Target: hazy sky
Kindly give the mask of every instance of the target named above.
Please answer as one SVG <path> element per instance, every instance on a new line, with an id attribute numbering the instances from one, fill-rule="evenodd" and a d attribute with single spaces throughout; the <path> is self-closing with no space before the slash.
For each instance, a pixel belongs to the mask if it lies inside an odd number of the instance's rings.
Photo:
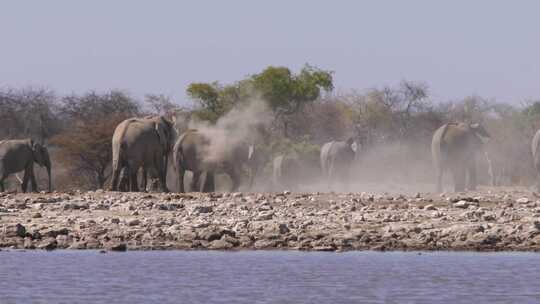
<path id="1" fill-rule="evenodd" d="M 502 101 L 520 101 L 527 98 L 540 98 L 540 1 L 455 0 L 451 1 L 418 0 L 372 1 L 323 1 L 305 0 L 239 1 L 235 0 L 195 1 L 138 1 L 130 0 L 54 1 L 16 1 L 0 0 L 0 86 L 17 86 L 35 85 L 49 87 L 61 93 L 82 93 L 88 90 L 124 89 L 141 98 L 145 93 L 163 93 L 185 102 L 185 87 L 192 82 L 218 81 L 228 83 L 260 71 L 268 65 L 288 66 L 297 71 L 305 62 L 334 72 L 337 90 L 359 89 L 397 84 L 402 79 L 427 82 L 436 100 L 448 100 L 476 94 Z"/>

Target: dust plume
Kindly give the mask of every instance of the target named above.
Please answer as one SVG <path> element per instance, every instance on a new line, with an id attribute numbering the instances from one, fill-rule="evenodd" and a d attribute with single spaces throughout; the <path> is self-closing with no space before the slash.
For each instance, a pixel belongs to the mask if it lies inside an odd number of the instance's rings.
<path id="1" fill-rule="evenodd" d="M 225 115 L 218 119 L 216 123 L 212 125 L 207 122 L 191 120 L 189 128 L 196 129 L 204 135 L 209 141 L 205 155 L 205 159 L 210 162 L 218 162 L 229 157 L 234 150 L 244 145 L 252 144 L 255 139 L 259 136 L 258 131 L 261 127 L 269 124 L 272 118 L 271 113 L 263 99 L 255 98 L 236 106 Z M 248 152 L 246 148 L 246 159 Z"/>

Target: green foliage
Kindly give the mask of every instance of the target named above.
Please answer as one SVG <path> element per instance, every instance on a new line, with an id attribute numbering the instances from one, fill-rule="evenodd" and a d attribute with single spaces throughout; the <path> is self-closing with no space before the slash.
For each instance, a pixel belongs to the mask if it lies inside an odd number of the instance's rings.
<path id="1" fill-rule="evenodd" d="M 187 89 L 187 94 L 194 100 L 204 109 L 212 113 L 219 114 L 222 107 L 221 106 L 219 98 L 219 92 L 221 89 L 218 83 L 216 82 L 210 84 L 206 83 L 191 83 Z"/>
<path id="2" fill-rule="evenodd" d="M 321 90 L 329 91 L 333 89 L 332 73 L 307 65 L 306 64 L 298 75 L 293 75 L 289 69 L 285 67 L 275 67 L 271 66 L 267 68 L 262 72 L 251 77 L 254 87 L 269 104 L 269 105 L 276 113 L 285 114 L 292 114 L 296 112 L 305 104 L 316 100 L 320 95 Z"/>
<path id="3" fill-rule="evenodd" d="M 304 105 L 315 100 L 320 96 L 321 90 L 329 91 L 333 89 L 332 76 L 331 72 L 321 70 L 306 64 L 297 76 L 287 68 L 270 66 L 260 73 L 251 76 L 230 85 L 221 86 L 218 82 L 208 83 L 191 83 L 187 89 L 187 94 L 199 105 L 199 109 L 195 110 L 195 115 L 200 119 L 214 122 L 238 104 L 255 100 L 261 97 L 267 102 L 269 107 L 278 115 L 287 115 L 295 113 Z"/>
<path id="4" fill-rule="evenodd" d="M 540 101 L 535 101 L 524 109 L 523 112 L 524 114 L 528 116 L 532 116 L 536 117 L 540 116 Z"/>

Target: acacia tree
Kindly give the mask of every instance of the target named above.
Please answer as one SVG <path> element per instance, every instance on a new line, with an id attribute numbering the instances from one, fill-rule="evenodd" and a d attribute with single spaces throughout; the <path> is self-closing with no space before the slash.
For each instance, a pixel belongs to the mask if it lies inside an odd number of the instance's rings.
<path id="1" fill-rule="evenodd" d="M 299 73 L 295 74 L 285 67 L 268 67 L 260 73 L 248 77 L 233 84 L 224 86 L 217 82 L 209 83 L 192 83 L 187 90 L 188 95 L 199 105 L 200 109 L 196 114 L 202 119 L 215 122 L 218 118 L 226 113 L 236 105 L 240 103 L 262 98 L 274 113 L 276 122 L 282 123 L 283 133 L 287 138 L 289 134 L 289 127 L 288 116 L 298 113 L 303 107 L 319 98 L 322 90 L 329 91 L 333 89 L 332 73 L 306 64 Z"/>
<path id="2" fill-rule="evenodd" d="M 119 91 L 112 91 L 102 94 L 93 92 L 80 96 L 75 95 L 63 98 L 61 112 L 65 120 L 66 126 L 66 132 L 54 137 L 51 143 L 59 147 L 60 160 L 74 169 L 74 173 L 82 175 L 90 183 L 89 188 L 102 188 L 111 173 L 109 169 L 112 156 L 111 145 L 111 140 L 116 126 L 124 119 L 138 115 L 140 111 L 139 104 L 127 94 Z"/>

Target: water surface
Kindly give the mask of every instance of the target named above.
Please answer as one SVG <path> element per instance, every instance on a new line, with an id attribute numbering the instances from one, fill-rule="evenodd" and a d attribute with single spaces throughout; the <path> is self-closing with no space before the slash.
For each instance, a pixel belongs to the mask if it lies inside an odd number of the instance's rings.
<path id="1" fill-rule="evenodd" d="M 102 254 L 96 251 L 57 251 L 53 252 L 31 251 L 26 252 L 0 251 L 0 303 L 370 303 L 540 303 L 540 253 L 384 253 L 374 252 L 318 253 L 272 251 L 217 252 L 152 251 Z"/>

